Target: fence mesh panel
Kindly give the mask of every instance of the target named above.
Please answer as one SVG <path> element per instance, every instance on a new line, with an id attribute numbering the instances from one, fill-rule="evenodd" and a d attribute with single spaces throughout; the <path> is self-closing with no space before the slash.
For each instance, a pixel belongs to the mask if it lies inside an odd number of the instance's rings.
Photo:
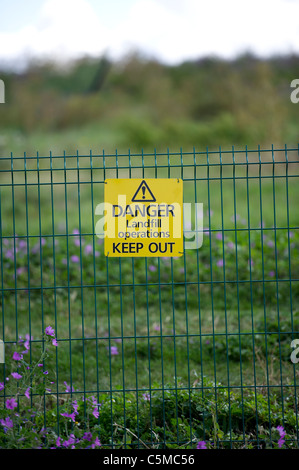
<path id="1" fill-rule="evenodd" d="M 0 240 L 1 332 L 5 347 L 5 363 L 1 365 L 1 382 L 6 383 L 15 365 L 9 361 L 17 343 L 30 339 L 26 359 L 30 363 L 38 360 L 40 348 L 46 349 L 44 331 L 49 325 L 54 328 L 58 345 L 41 364 L 42 370 L 52 376 L 51 384 L 43 392 L 42 412 L 44 426 L 54 426 L 58 436 L 63 427 L 61 415 L 65 398 L 84 399 L 79 413 L 87 415 L 90 395 L 100 405 L 94 418 L 103 447 L 195 447 L 198 441 L 205 441 L 216 447 L 231 447 L 277 445 L 276 427 L 280 425 L 287 429 L 286 444 L 297 445 L 298 436 L 296 359 L 290 359 L 294 348 L 290 343 L 298 338 L 299 261 L 298 148 L 267 149 L 239 149 L 184 152 L 107 154 L 30 156 L 10 156 L 1 158 L 0 185 Z M 182 178 L 184 186 L 184 202 L 204 204 L 203 245 L 198 249 L 185 249 L 181 258 L 108 258 L 104 256 L 103 240 L 95 235 L 97 205 L 103 201 L 106 178 Z M 194 219 L 184 234 L 195 232 Z M 0 392 L 2 405 L 8 397 L 4 389 Z M 30 402 L 35 407 L 35 395 L 31 387 Z M 19 395 L 20 411 L 24 403 Z"/>

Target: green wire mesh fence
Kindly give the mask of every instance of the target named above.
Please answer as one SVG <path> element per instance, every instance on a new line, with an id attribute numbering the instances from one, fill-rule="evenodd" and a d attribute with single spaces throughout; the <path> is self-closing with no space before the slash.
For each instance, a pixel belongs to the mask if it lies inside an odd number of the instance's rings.
<path id="1" fill-rule="evenodd" d="M 13 396 L 6 384 L 14 383 L 21 361 L 10 359 L 18 347 L 28 376 L 25 388 L 16 392 L 19 416 L 29 402 L 41 429 L 52 429 L 56 437 L 70 435 L 71 430 L 86 426 L 86 416 L 95 429 L 103 448 L 195 448 L 200 440 L 208 447 L 297 447 L 298 438 L 296 341 L 299 337 L 298 303 L 299 297 L 299 207 L 298 202 L 299 148 L 267 149 L 250 149 L 212 150 L 185 152 L 105 154 L 46 156 L 12 156 L 2 158 L 0 175 L 1 333 L 5 348 L 5 360 L 1 367 L 1 417 L 5 416 L 6 400 Z M 108 178 L 182 178 L 184 187 L 184 202 L 204 204 L 203 243 L 199 249 L 185 250 L 181 258 L 105 258 L 102 239 L 95 235 L 96 205 L 104 201 L 104 181 Z M 45 356 L 52 333 L 57 341 Z M 7 435 L 2 425 L 0 437 L 3 446 Z M 280 425 L 286 434 L 279 440 Z M 38 371 L 42 374 L 36 387 Z"/>

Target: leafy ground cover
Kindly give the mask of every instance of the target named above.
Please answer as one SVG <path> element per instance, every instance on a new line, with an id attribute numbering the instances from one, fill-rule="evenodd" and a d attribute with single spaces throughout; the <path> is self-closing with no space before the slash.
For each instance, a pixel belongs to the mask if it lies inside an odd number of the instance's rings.
<path id="1" fill-rule="evenodd" d="M 262 393 L 255 391 L 235 391 L 204 379 L 201 384 L 199 380 L 193 384 L 192 389 L 181 386 L 175 389 L 169 386 L 163 390 L 154 387 L 149 393 L 113 391 L 109 394 L 83 395 L 65 382 L 65 389 L 60 398 L 52 392 L 56 386 L 54 373 L 45 368 L 45 360 L 53 354 L 53 349 L 59 348 L 53 327 L 49 326 L 45 328 L 43 348 L 40 348 L 40 356 L 34 364 L 29 358 L 32 350 L 31 337 L 21 338 L 15 346 L 9 362 L 11 370 L 4 383 L 0 382 L 0 390 L 5 396 L 5 404 L 0 411 L 0 448 L 34 448 L 38 449 L 111 448 L 180 448 L 192 449 L 213 448 L 268 448 L 297 448 L 297 402 L 292 392 L 287 390 L 284 395 L 275 392 L 267 397 Z"/>

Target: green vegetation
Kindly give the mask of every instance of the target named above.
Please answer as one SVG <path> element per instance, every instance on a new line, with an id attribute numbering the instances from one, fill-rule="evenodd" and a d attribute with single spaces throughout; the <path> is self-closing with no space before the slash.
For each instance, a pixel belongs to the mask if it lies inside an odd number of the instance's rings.
<path id="1" fill-rule="evenodd" d="M 1 73 L 6 85 L 6 104 L 0 108 L 0 155 L 8 154 L 12 151 L 17 154 L 34 154 L 38 151 L 43 154 L 61 154 L 64 150 L 69 154 L 74 154 L 78 148 L 81 153 L 89 150 L 110 152 L 131 150 L 139 152 L 143 149 L 163 151 L 168 147 L 174 152 L 181 147 L 185 150 L 212 148 L 235 145 L 263 146 L 291 144 L 298 145 L 298 107 L 290 102 L 290 82 L 299 76 L 299 59 L 295 56 L 273 58 L 268 60 L 260 60 L 248 55 L 230 62 L 211 58 L 204 59 L 197 62 L 187 62 L 177 66 L 167 66 L 154 61 L 146 61 L 137 56 L 131 56 L 118 63 L 110 63 L 105 57 L 95 60 L 83 59 L 62 70 L 50 64 L 32 66 L 23 74 Z"/>
<path id="2" fill-rule="evenodd" d="M 20 338 L 8 363 L 11 368 L 10 383 L 0 382 L 0 390 L 6 392 L 5 408 L 0 409 L 0 448 L 37 448 L 41 449 L 46 448 L 101 448 L 153 449 L 170 448 L 195 449 L 200 444 L 207 448 L 282 448 L 297 448 L 297 438 L 296 434 L 297 420 L 296 412 L 297 402 L 289 388 L 273 392 L 267 396 L 260 390 L 233 389 L 205 379 L 196 378 L 192 386 L 187 387 L 179 381 L 174 388 L 172 383 L 161 389 L 156 382 L 147 393 L 127 391 L 123 391 L 121 387 L 109 393 L 83 394 L 65 382 L 58 401 L 52 389 L 56 387 L 52 370 L 45 367 L 45 360 L 53 356 L 53 349 L 58 348 L 54 329 L 48 325 L 43 336 L 43 348 L 39 348 L 38 359 L 32 362 L 32 349 L 36 347 L 27 335 L 27 339 Z"/>

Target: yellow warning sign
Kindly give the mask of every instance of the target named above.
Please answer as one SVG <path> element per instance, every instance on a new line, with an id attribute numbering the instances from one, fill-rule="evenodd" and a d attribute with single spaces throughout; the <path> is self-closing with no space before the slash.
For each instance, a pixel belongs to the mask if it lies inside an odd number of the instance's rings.
<path id="1" fill-rule="evenodd" d="M 105 191 L 104 195 L 105 207 L 105 255 L 111 257 L 177 257 L 183 255 L 183 183 L 181 179 L 106 179 L 105 184 Z"/>

